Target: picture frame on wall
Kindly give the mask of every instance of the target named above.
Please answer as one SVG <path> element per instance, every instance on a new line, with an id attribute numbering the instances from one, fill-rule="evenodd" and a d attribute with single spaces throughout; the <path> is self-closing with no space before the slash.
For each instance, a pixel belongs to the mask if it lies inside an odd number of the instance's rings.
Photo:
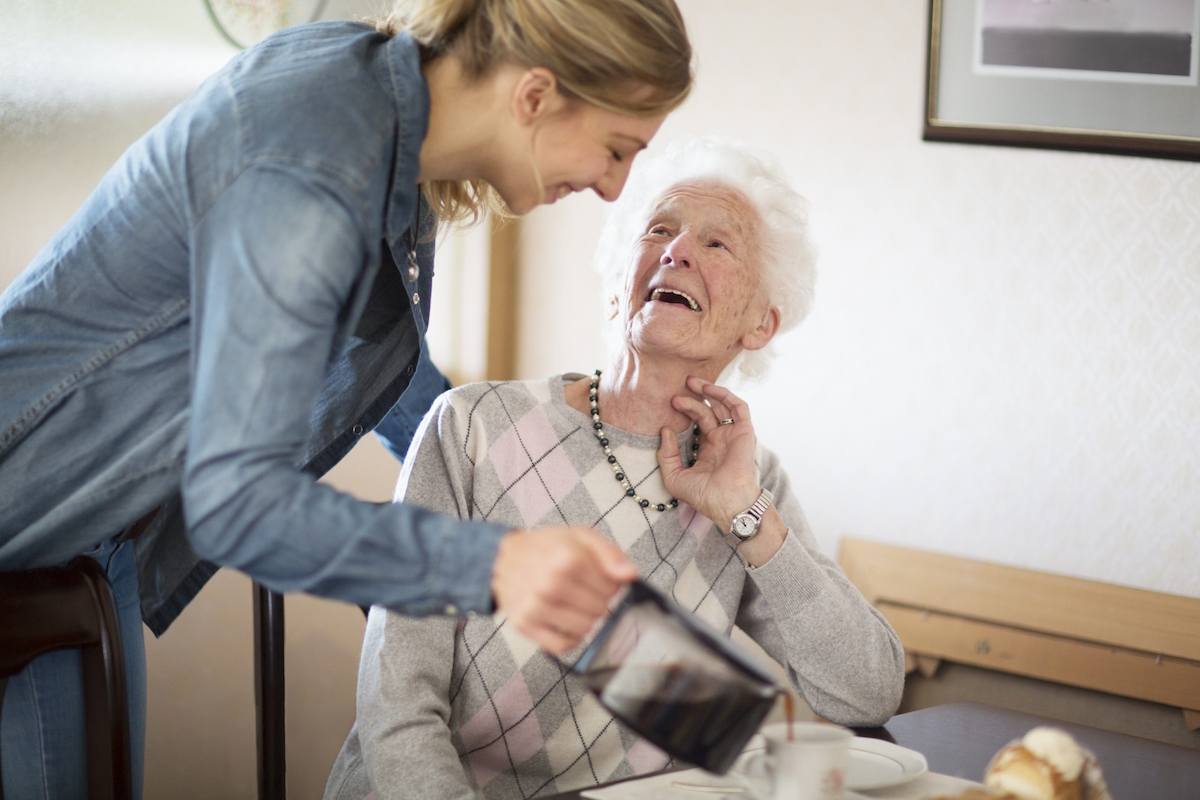
<path id="1" fill-rule="evenodd" d="M 924 140 L 1047 148 L 1200 161 L 1200 0 L 930 0 Z"/>

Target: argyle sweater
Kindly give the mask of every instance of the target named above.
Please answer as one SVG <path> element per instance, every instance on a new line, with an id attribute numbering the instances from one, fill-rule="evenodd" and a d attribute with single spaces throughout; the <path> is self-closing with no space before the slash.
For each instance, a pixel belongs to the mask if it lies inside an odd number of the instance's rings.
<path id="1" fill-rule="evenodd" d="M 594 433 L 590 418 L 565 404 L 563 383 L 582 376 L 568 375 L 538 381 L 471 384 L 443 394 L 422 423 L 402 470 L 396 498 L 456 516 L 522 528 L 568 524 L 595 527 L 613 540 L 636 562 L 643 577 L 722 632 L 737 624 L 785 667 L 792 683 L 818 715 L 847 725 L 877 725 L 898 707 L 903 683 L 903 651 L 897 636 L 830 559 L 820 553 L 775 455 L 760 447 L 756 458 L 761 485 L 770 489 L 789 532 L 779 552 L 763 567 L 750 568 L 710 521 L 685 504 L 663 512 L 641 508 L 624 493 Z M 669 757 L 609 716 L 569 668 L 583 647 L 558 659 L 544 653 L 498 615 L 460 619 L 452 607 L 443 618 L 410 619 L 377 607 L 369 615 L 360 666 L 356 723 L 335 764 L 325 798 L 485 798 L 525 800 L 663 769 Z M 668 498 L 655 457 L 659 439 L 605 427 L 611 450 L 641 496 L 656 504 Z M 691 432 L 679 435 L 680 450 L 690 449 Z"/>

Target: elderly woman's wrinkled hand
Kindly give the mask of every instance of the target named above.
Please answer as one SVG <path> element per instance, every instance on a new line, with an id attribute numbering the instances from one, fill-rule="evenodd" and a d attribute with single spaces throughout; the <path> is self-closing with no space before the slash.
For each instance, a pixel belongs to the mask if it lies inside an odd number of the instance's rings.
<path id="1" fill-rule="evenodd" d="M 687 379 L 687 386 L 695 396 L 676 395 L 671 404 L 699 426 L 699 449 L 694 466 L 686 467 L 681 461 L 674 434 L 665 427 L 662 432 L 662 442 L 657 455 L 666 488 L 673 496 L 690 505 L 724 530 L 728 530 L 734 516 L 746 510 L 757 498 L 760 492 L 754 462 L 756 438 L 747 404 L 727 389 L 694 376 Z"/>

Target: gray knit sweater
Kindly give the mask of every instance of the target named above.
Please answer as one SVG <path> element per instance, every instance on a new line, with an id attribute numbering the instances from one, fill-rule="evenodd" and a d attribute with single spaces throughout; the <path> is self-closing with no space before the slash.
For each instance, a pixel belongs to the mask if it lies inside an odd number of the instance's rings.
<path id="1" fill-rule="evenodd" d="M 448 514 L 521 528 L 555 524 L 590 525 L 613 539 L 638 565 L 643 577 L 723 632 L 738 625 L 786 668 L 792 683 L 819 716 L 848 725 L 878 725 L 898 707 L 903 683 L 903 651 L 895 632 L 856 590 L 833 561 L 820 553 L 776 457 L 761 446 L 756 461 L 761 484 L 774 493 L 778 510 L 790 529 L 782 547 L 767 565 L 751 569 L 708 520 L 685 504 L 663 512 L 638 507 L 622 490 L 592 431 L 591 420 L 565 403 L 563 385 L 573 374 L 540 381 L 472 384 L 442 395 L 418 430 L 398 483 L 397 498 Z M 334 766 L 325 798 L 486 798 L 523 800 L 662 769 L 668 757 L 609 716 L 568 668 L 583 648 L 556 660 L 496 616 L 460 619 L 453 608 L 442 618 L 410 619 L 377 607 L 371 610 L 364 639 L 357 696 L 357 720 Z M 611 448 L 640 495 L 656 503 L 668 499 L 654 455 L 660 440 L 605 426 Z M 691 433 L 680 434 L 680 447 L 690 449 Z"/>

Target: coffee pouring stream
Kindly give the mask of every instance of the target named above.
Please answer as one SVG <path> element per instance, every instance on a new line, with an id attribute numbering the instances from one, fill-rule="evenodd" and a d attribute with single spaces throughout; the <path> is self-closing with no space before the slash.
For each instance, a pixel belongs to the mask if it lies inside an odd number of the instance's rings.
<path id="1" fill-rule="evenodd" d="M 752 657 L 719 632 L 646 583 L 635 580 L 573 669 L 580 674 L 603 706 L 621 722 L 675 758 L 719 774 L 727 772 L 773 706 L 777 696 L 788 694 Z"/>

